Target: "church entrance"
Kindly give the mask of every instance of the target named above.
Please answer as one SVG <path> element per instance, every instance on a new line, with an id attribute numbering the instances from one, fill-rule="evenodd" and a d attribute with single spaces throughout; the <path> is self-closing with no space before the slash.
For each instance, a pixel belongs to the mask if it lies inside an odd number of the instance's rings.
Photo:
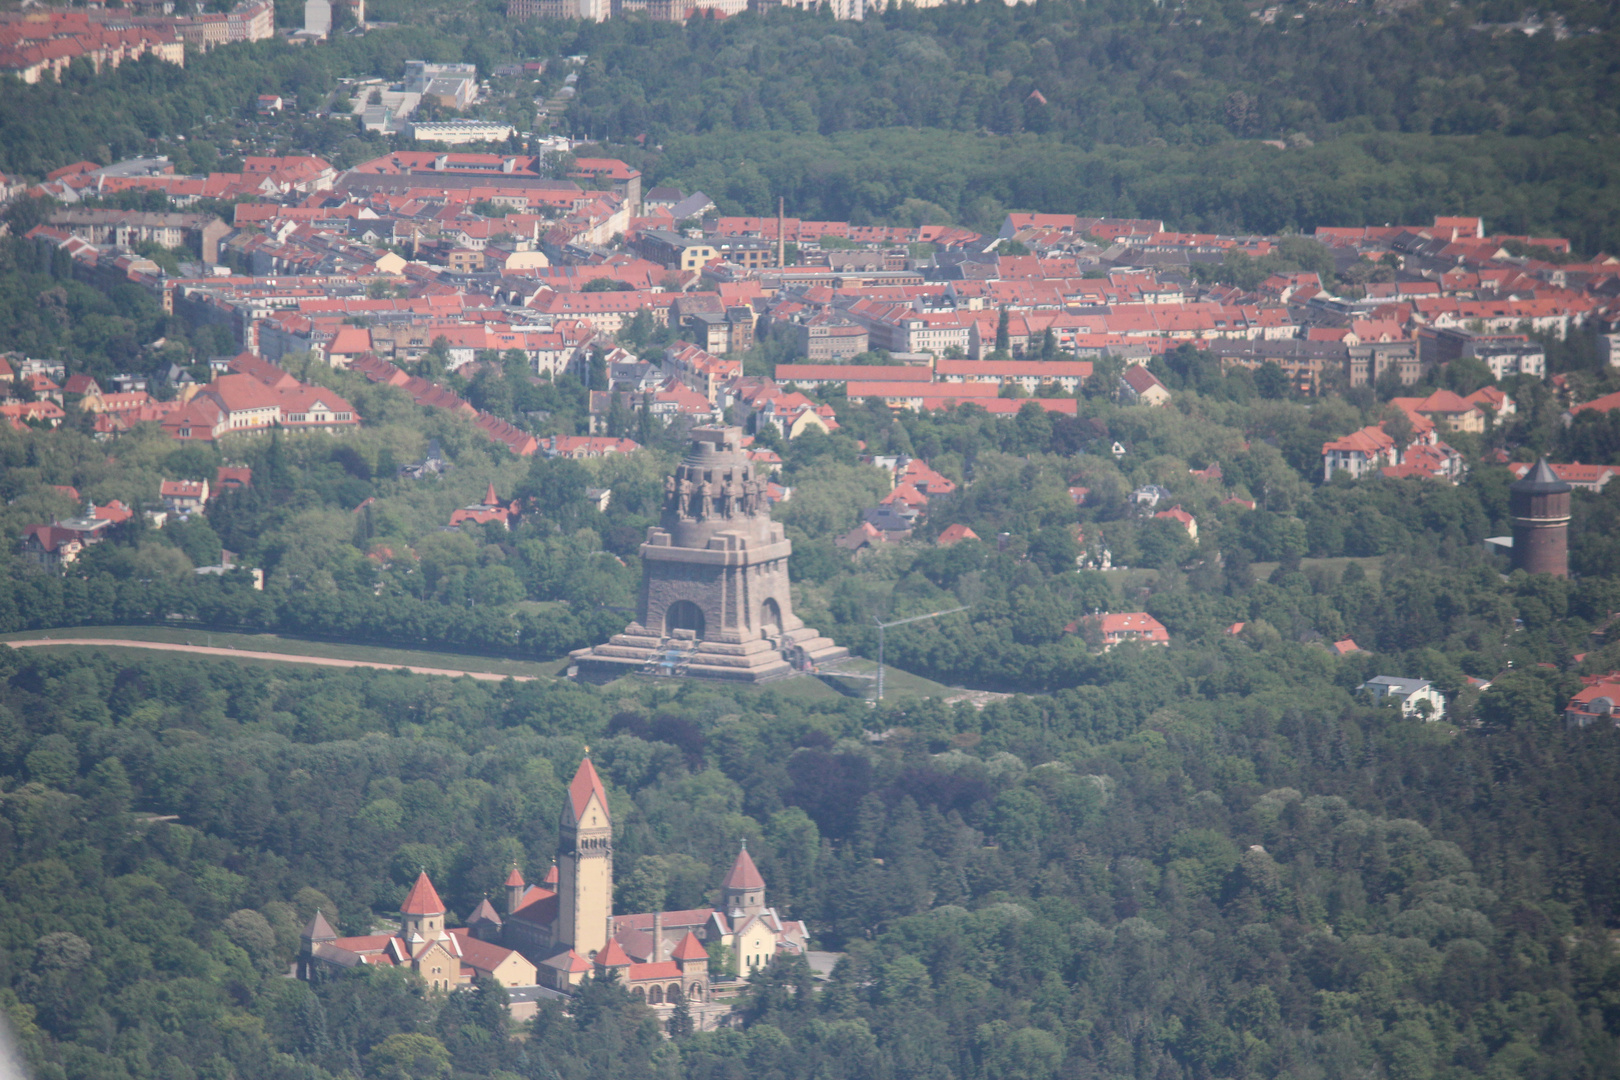
<path id="1" fill-rule="evenodd" d="M 690 600 L 678 600 L 666 608 L 664 634 L 669 637 L 677 630 L 691 630 L 696 639 L 704 639 L 705 617 L 701 608 Z"/>
<path id="2" fill-rule="evenodd" d="M 766 598 L 762 604 L 760 618 L 762 637 L 769 640 L 781 632 L 781 610 L 775 598 Z"/>

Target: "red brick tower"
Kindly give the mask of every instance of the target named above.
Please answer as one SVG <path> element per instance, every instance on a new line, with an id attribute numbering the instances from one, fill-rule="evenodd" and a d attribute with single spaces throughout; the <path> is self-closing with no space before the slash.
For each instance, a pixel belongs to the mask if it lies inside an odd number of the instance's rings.
<path id="1" fill-rule="evenodd" d="M 1547 573 L 1562 577 L 1568 577 L 1567 532 L 1571 514 L 1571 485 L 1559 479 L 1543 457 L 1524 478 L 1510 486 L 1510 510 L 1513 521 L 1512 563 L 1514 568 L 1533 573 Z"/>

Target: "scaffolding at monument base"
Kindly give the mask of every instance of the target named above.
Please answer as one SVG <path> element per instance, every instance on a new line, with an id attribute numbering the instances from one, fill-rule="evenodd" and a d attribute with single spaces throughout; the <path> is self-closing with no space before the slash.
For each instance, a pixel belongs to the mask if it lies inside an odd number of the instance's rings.
<path id="1" fill-rule="evenodd" d="M 685 675 L 700 642 L 694 638 L 664 638 L 660 643 L 655 654 L 642 669 L 642 674 L 663 677 L 673 677 Z"/>

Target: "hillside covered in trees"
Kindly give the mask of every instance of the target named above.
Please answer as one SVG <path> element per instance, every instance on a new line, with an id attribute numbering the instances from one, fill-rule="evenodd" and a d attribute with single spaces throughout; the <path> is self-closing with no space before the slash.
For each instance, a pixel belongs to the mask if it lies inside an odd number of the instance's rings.
<path id="1" fill-rule="evenodd" d="M 705 189 L 726 212 L 767 213 L 781 194 L 797 216 L 818 219 L 947 223 L 994 229 L 1007 209 L 1160 217 L 1183 230 L 1269 232 L 1473 213 L 1504 233 L 1566 234 L 1582 252 L 1620 249 L 1615 203 L 1620 70 L 1615 63 L 1613 7 L 1589 2 L 1542 6 L 1567 32 L 1530 35 L 1500 29 L 1520 15 L 1503 4 L 1281 5 L 1268 21 L 1235 2 L 1172 6 L 1129 0 L 1106 3 L 955 4 L 924 11 L 901 8 L 858 23 L 783 8 L 679 26 L 630 17 L 594 24 L 507 20 L 504 3 L 439 0 L 425 5 L 374 5 L 373 18 L 399 24 L 309 50 L 274 42 L 234 45 L 191 59 L 185 69 L 146 60 L 101 76 L 75 70 L 63 83 L 21 88 L 0 98 L 0 170 L 35 175 L 86 157 L 106 161 L 160 148 L 184 167 L 207 169 L 232 156 L 231 135 L 249 135 L 267 150 L 316 152 L 343 166 L 387 149 L 348 121 L 308 115 L 344 77 L 399 77 L 406 58 L 475 62 L 486 76 L 497 64 L 523 58 L 552 59 L 545 86 L 561 85 L 564 56 L 587 56 L 562 124 L 572 136 L 602 141 L 656 180 Z M 256 93 L 286 94 L 309 105 L 269 124 L 251 114 Z"/>
<path id="2" fill-rule="evenodd" d="M 1323 680 L 1320 653 L 1294 644 L 1260 653 L 1239 643 L 1223 657 L 1226 679 L 1178 679 L 1174 663 L 1143 657 L 1137 684 L 1168 683 L 1167 701 L 1086 712 L 1065 696 L 973 706 L 821 704 L 697 685 L 651 690 L 460 684 L 388 673 L 347 674 L 0 651 L 4 853 L 4 1003 L 40 1076 L 723 1077 L 745 1070 L 785 1077 L 1330 1076 L 1613 1077 L 1620 966 L 1604 924 L 1615 905 L 1614 732 L 1573 732 L 1534 716 L 1471 730 L 1397 719 Z M 611 788 L 622 904 L 696 904 L 745 835 L 778 904 L 811 921 L 820 942 L 848 955 L 819 993 L 792 962 L 755 981 L 741 1029 L 663 1041 L 648 1011 L 608 984 L 592 988 L 568 1015 L 549 1005 L 515 1042 L 493 987 L 444 999 L 388 969 L 362 969 L 313 989 L 283 978 L 300 924 L 318 908 L 357 932 L 389 916 L 420 865 L 435 873 L 455 914 L 496 889 L 510 860 L 541 867 L 551 855 L 562 784 L 587 741 Z"/>

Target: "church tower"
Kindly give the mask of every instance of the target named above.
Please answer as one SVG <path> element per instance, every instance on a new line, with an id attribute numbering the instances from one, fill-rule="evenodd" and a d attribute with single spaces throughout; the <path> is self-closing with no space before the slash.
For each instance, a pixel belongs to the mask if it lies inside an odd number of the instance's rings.
<path id="1" fill-rule="evenodd" d="M 607 945 L 607 929 L 612 909 L 612 826 L 605 789 L 589 758 L 584 759 L 570 784 L 562 813 L 558 859 L 558 913 L 554 943 L 574 950 L 580 956 L 590 960 Z"/>
<path id="2" fill-rule="evenodd" d="M 400 936 L 410 943 L 416 938 L 426 941 L 432 941 L 444 936 L 445 907 L 424 869 L 419 875 L 401 908 L 401 927 Z"/>
<path id="3" fill-rule="evenodd" d="M 762 914 L 765 908 L 765 884 L 762 877 L 748 852 L 745 840 L 731 870 L 721 885 L 721 905 L 729 918 Z"/>

